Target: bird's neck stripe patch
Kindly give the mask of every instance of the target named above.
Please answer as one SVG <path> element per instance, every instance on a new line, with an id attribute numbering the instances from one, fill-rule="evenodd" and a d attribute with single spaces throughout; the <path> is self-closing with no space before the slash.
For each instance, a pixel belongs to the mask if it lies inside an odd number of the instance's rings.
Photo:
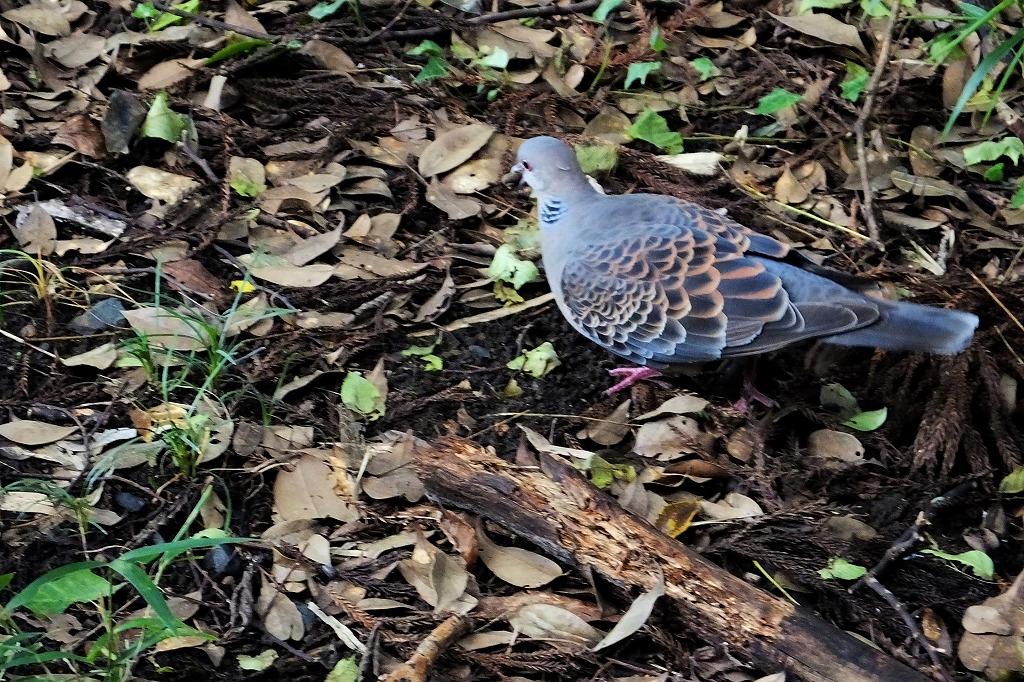
<path id="1" fill-rule="evenodd" d="M 540 206 L 539 213 L 540 222 L 543 225 L 551 226 L 563 217 L 568 208 L 562 200 L 552 198 L 547 200 Z"/>

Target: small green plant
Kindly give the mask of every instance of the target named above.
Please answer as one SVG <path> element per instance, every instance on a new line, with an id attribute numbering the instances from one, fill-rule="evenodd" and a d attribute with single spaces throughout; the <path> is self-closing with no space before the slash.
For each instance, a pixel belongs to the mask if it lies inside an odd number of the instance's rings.
<path id="1" fill-rule="evenodd" d="M 41 256 L 34 256 L 24 251 L 7 249 L 0 249 L 0 308 L 15 305 L 25 305 L 36 302 L 43 303 L 48 318 L 52 315 L 54 303 L 67 302 L 80 307 L 87 293 L 65 277 L 64 269 Z M 24 300 L 27 292 L 29 300 Z"/>
<path id="2" fill-rule="evenodd" d="M 172 14 L 163 12 L 155 7 L 152 2 L 146 1 L 138 4 L 133 12 L 132 16 L 143 20 L 149 32 L 153 33 L 184 22 L 185 18 Z M 184 2 L 170 5 L 175 9 L 193 13 L 199 10 L 201 0 L 188 0 Z"/>
<path id="3" fill-rule="evenodd" d="M 227 415 L 219 389 L 232 368 L 255 355 L 259 350 L 243 352 L 245 341 L 238 338 L 241 323 L 253 323 L 294 311 L 272 308 L 251 314 L 242 308 L 245 287 L 241 287 L 227 310 L 216 316 L 198 307 L 172 308 L 160 288 L 161 278 L 158 265 L 153 307 L 140 309 L 146 312 L 139 318 L 128 317 L 136 335 L 121 343 L 127 359 L 121 365 L 133 365 L 143 368 L 149 381 L 157 385 L 163 400 L 163 409 L 146 436 L 147 441 L 155 438 L 163 443 L 177 469 L 186 477 L 194 476 L 210 442 L 214 415 Z"/>
<path id="4" fill-rule="evenodd" d="M 11 597 L 0 610 L 0 681 L 17 671 L 47 670 L 48 664 L 59 663 L 81 675 L 100 675 L 105 682 L 123 682 L 132 678 L 132 669 L 141 656 L 161 642 L 171 637 L 186 635 L 213 638 L 188 626 L 175 616 L 158 585 L 165 569 L 187 551 L 243 541 L 233 537 L 211 537 L 180 539 L 212 492 L 208 486 L 174 541 L 129 551 L 110 561 L 93 560 L 77 562 L 54 569 L 37 578 Z M 97 623 L 100 634 L 82 653 L 45 650 L 42 639 L 43 632 L 25 630 L 18 623 L 34 621 L 12 617 L 18 610 L 26 610 L 40 617 L 68 612 L 72 607 L 85 607 Z M 148 612 L 136 617 L 125 617 L 122 613 L 131 592 L 145 600 Z M 0 575 L 0 591 L 8 587 L 14 575 Z"/>
<path id="5" fill-rule="evenodd" d="M 1018 67 L 1024 55 L 1024 30 L 1018 26 L 1012 29 L 1006 29 L 1014 23 L 999 21 L 1000 14 L 1016 5 L 1019 12 L 1024 8 L 1023 0 L 1003 0 L 990 9 L 965 2 L 957 3 L 962 13 L 942 16 L 915 15 L 907 18 L 919 20 L 939 20 L 951 23 L 955 27 L 938 35 L 928 43 L 930 59 L 935 63 L 943 63 L 962 58 L 964 53 L 960 45 L 970 36 L 977 33 L 994 44 L 969 77 L 958 99 L 942 132 L 941 139 L 946 140 L 957 118 L 968 107 L 984 110 L 986 119 L 991 115 L 1013 75 L 1018 72 Z M 1002 74 L 998 73 L 1003 64 Z"/>

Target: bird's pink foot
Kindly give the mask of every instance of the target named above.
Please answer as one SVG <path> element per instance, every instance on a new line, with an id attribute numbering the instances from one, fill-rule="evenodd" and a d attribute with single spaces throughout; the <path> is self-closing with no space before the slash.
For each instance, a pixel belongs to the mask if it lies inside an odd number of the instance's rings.
<path id="1" fill-rule="evenodd" d="M 758 403 L 765 407 L 770 408 L 778 407 L 778 403 L 758 390 L 751 381 L 745 379 L 741 398 L 732 407 L 739 412 L 747 412 L 752 405 Z"/>
<path id="2" fill-rule="evenodd" d="M 607 395 L 612 395 L 640 381 L 656 377 L 663 376 L 660 371 L 647 367 L 622 367 L 609 370 L 609 374 L 616 377 L 625 377 L 624 379 L 604 392 Z M 663 382 L 654 382 L 663 387 L 669 387 Z"/>

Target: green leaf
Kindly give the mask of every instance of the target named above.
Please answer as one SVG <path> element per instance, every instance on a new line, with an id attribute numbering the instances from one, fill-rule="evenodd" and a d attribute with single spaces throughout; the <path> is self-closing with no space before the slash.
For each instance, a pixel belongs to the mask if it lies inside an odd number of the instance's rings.
<path id="1" fill-rule="evenodd" d="M 498 69 L 505 69 L 509 63 L 510 57 L 509 53 L 501 47 L 495 47 L 490 53 L 485 55 L 474 61 L 475 64 L 482 66 Z"/>
<path id="2" fill-rule="evenodd" d="M 98 601 L 108 596 L 118 588 L 105 579 L 87 569 L 72 571 L 66 575 L 50 580 L 41 585 L 23 605 L 37 615 L 63 613 L 72 604 L 77 603 Z"/>
<path id="3" fill-rule="evenodd" d="M 660 26 L 656 24 L 653 29 L 649 40 L 649 44 L 652 50 L 656 52 L 664 51 L 667 48 L 667 44 L 661 36 L 661 31 Z"/>
<path id="4" fill-rule="evenodd" d="M 990 182 L 1001 182 L 1004 178 L 1005 163 L 999 162 L 987 169 L 983 175 L 984 179 Z"/>
<path id="5" fill-rule="evenodd" d="M 670 131 L 666 120 L 660 115 L 647 107 L 625 133 L 632 139 L 638 139 L 646 141 L 661 149 L 673 154 L 681 153 L 683 148 L 682 138 L 679 133 Z"/>
<path id="6" fill-rule="evenodd" d="M 162 13 L 149 27 L 149 32 L 158 32 L 170 26 L 183 23 L 185 19 L 176 15 L 166 13 Z M 171 7 L 187 12 L 194 13 L 198 11 L 200 7 L 200 0 L 189 0 L 186 2 L 171 5 Z"/>
<path id="7" fill-rule="evenodd" d="M 412 346 L 399 352 L 402 357 L 419 357 L 424 364 L 424 371 L 440 371 L 443 367 L 443 359 L 433 353 L 440 340 L 438 340 L 428 346 Z"/>
<path id="8" fill-rule="evenodd" d="M 1011 199 L 1010 205 L 1011 209 L 1018 209 L 1024 206 L 1024 182 L 1023 180 Z"/>
<path id="9" fill-rule="evenodd" d="M 153 19 L 159 16 L 161 12 L 154 6 L 152 2 L 140 2 L 134 9 L 131 16 L 148 21 Z"/>
<path id="10" fill-rule="evenodd" d="M 349 372 L 343 381 L 341 389 L 341 399 L 345 407 L 373 421 L 385 415 L 385 401 L 377 387 L 358 372 Z"/>
<path id="11" fill-rule="evenodd" d="M 442 49 L 436 42 L 429 40 L 424 40 L 418 45 L 408 50 L 406 54 L 413 56 L 429 55 L 430 56 L 442 56 Z"/>
<path id="12" fill-rule="evenodd" d="M 322 20 L 332 15 L 348 2 L 348 0 L 334 0 L 330 2 L 320 2 L 309 10 L 308 15 L 314 19 L 318 20 Z"/>
<path id="13" fill-rule="evenodd" d="M 207 59 L 204 65 L 209 66 L 234 56 L 251 52 L 259 48 L 272 44 L 270 40 L 251 38 L 243 38 L 234 42 L 219 50 Z"/>
<path id="14" fill-rule="evenodd" d="M 13 578 L 15 574 L 13 573 L 8 573 L 0 575 L 0 590 L 4 589 L 9 585 Z"/>
<path id="15" fill-rule="evenodd" d="M 969 568 L 976 576 L 985 580 L 992 580 L 994 573 L 994 564 L 990 556 L 979 550 L 971 550 L 955 555 L 940 550 L 930 549 L 925 549 L 920 552 L 923 554 L 930 554 L 942 559 L 959 563 Z"/>
<path id="16" fill-rule="evenodd" d="M 575 148 L 576 157 L 583 171 L 588 174 L 611 171 L 617 163 L 618 157 L 617 147 L 613 145 L 596 145 L 590 146 L 582 145 Z"/>
<path id="17" fill-rule="evenodd" d="M 642 84 L 646 85 L 646 79 L 649 74 L 660 70 L 662 66 L 660 62 L 635 62 L 629 65 L 624 85 L 624 89 L 629 89 L 634 81 L 639 80 Z"/>
<path id="18" fill-rule="evenodd" d="M 602 23 L 606 21 L 609 14 L 612 11 L 625 1 L 623 0 L 602 0 L 599 6 L 594 12 L 592 16 L 595 20 Z"/>
<path id="19" fill-rule="evenodd" d="M 870 74 L 865 67 L 850 61 L 846 61 L 846 75 L 841 84 L 841 95 L 843 98 L 853 102 L 857 101 L 867 85 L 870 78 Z"/>
<path id="20" fill-rule="evenodd" d="M 61 579 L 65 576 L 80 572 L 86 572 L 106 564 L 96 561 L 84 561 L 65 565 L 52 570 L 37 578 L 19 592 L 3 607 L 4 611 L 10 612 L 35 600 L 38 593 L 45 585 Z"/>
<path id="21" fill-rule="evenodd" d="M 833 557 L 826 568 L 818 570 L 818 575 L 823 579 L 855 580 L 858 579 L 867 573 L 867 569 L 862 566 L 854 564 L 841 557 Z"/>
<path id="22" fill-rule="evenodd" d="M 857 400 L 849 390 L 837 382 L 832 382 L 822 386 L 819 395 L 819 402 L 823 408 L 836 412 L 840 420 L 847 420 L 861 413 Z"/>
<path id="23" fill-rule="evenodd" d="M 425 64 L 415 78 L 414 82 L 419 83 L 448 75 L 450 71 L 448 64 L 441 57 L 430 56 Z"/>
<path id="24" fill-rule="evenodd" d="M 154 97 L 148 111 L 140 133 L 141 137 L 151 137 L 161 139 L 174 143 L 180 141 L 184 132 L 188 126 L 188 118 L 170 109 L 169 104 L 169 98 L 166 92 L 162 91 Z"/>
<path id="25" fill-rule="evenodd" d="M 543 377 L 561 364 L 554 348 L 550 342 L 545 342 L 536 348 L 525 352 L 507 363 L 506 367 L 513 370 L 521 370 L 537 378 Z"/>
<path id="26" fill-rule="evenodd" d="M 771 115 L 785 108 L 793 106 L 802 99 L 801 95 L 794 94 L 782 88 L 775 88 L 769 93 L 761 98 L 756 109 L 752 112 L 757 115 Z"/>
<path id="27" fill-rule="evenodd" d="M 699 57 L 691 62 L 692 66 L 699 72 L 701 77 L 700 80 L 702 82 L 718 75 L 719 71 L 711 59 L 704 57 Z"/>
<path id="28" fill-rule="evenodd" d="M 360 672 L 360 667 L 356 655 L 340 660 L 328 674 L 325 678 L 325 682 L 359 682 Z"/>
<path id="29" fill-rule="evenodd" d="M 632 465 L 624 463 L 614 464 L 595 454 L 586 463 L 586 470 L 591 481 L 597 488 L 604 489 L 611 485 L 616 480 L 620 480 L 626 483 L 632 482 L 636 477 L 636 470 Z"/>
<path id="30" fill-rule="evenodd" d="M 843 422 L 843 425 L 856 430 L 864 432 L 868 432 L 876 430 L 882 426 L 886 420 L 887 416 L 887 408 L 883 407 L 882 409 L 861 412 L 849 419 Z"/>
<path id="31" fill-rule="evenodd" d="M 497 250 L 488 268 L 487 274 L 489 279 L 496 282 L 506 282 L 511 284 L 517 290 L 525 284 L 539 278 L 540 273 L 536 265 L 532 261 L 520 259 L 517 255 L 514 248 L 509 244 L 503 244 Z"/>
<path id="32" fill-rule="evenodd" d="M 999 488 L 999 492 L 1005 494 L 1016 494 L 1024 492 L 1024 466 L 1020 466 L 1005 477 L 1000 483 Z"/>
<path id="33" fill-rule="evenodd" d="M 889 16 L 890 12 L 885 0 L 861 0 L 860 3 L 862 10 L 866 16 L 875 18 L 880 17 L 885 17 Z"/>
<path id="34" fill-rule="evenodd" d="M 1003 156 L 1010 158 L 1015 165 L 1019 163 L 1020 158 L 1024 152 L 1024 141 L 1016 137 L 1007 137 L 999 140 L 987 141 L 964 148 L 963 152 L 965 161 L 969 166 L 989 161 L 994 161 Z"/>
<path id="35" fill-rule="evenodd" d="M 801 0 L 798 10 L 798 14 L 803 14 L 814 9 L 823 9 L 830 10 L 850 4 L 853 0 Z"/>

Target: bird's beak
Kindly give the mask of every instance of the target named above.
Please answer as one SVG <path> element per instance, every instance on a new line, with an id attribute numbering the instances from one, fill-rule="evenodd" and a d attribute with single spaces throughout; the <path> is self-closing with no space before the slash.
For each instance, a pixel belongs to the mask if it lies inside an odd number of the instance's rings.
<path id="1" fill-rule="evenodd" d="M 525 169 L 522 163 L 518 163 L 511 167 L 509 173 L 502 178 L 503 183 L 507 185 L 514 183 L 521 187 L 526 184 L 525 178 L 522 176 Z"/>

